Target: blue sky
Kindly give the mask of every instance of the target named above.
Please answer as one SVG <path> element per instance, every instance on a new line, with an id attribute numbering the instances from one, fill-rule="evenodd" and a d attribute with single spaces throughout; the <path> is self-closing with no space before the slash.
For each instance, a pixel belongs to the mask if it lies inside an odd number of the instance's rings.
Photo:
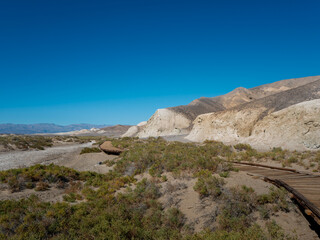
<path id="1" fill-rule="evenodd" d="M 0 123 L 29 123 L 50 122 L 60 124 L 80 123 L 113 124 L 135 124 L 149 118 L 156 109 L 184 104 L 202 96 L 210 97 L 226 93 L 240 86 L 248 88 L 282 79 L 320 75 L 320 0 L 271 0 L 267 1 L 247 0 L 218 1 L 158 0 L 73 1 L 63 0 L 48 1 L 38 0 L 1 0 L 0 5 Z"/>

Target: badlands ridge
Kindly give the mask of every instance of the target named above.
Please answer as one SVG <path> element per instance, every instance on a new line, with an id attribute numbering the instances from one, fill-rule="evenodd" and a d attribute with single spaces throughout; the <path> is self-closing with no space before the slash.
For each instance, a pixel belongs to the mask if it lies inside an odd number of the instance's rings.
<path id="1" fill-rule="evenodd" d="M 162 109 L 158 109 L 155 113 L 147 122 L 143 122 L 135 126 L 130 127 L 123 137 L 128 136 L 132 137 L 136 136 L 142 138 L 148 137 L 169 136 L 180 136 L 190 141 L 201 142 L 205 140 L 212 140 L 221 141 L 228 144 L 243 143 L 247 143 L 258 149 L 265 150 L 275 147 L 281 147 L 285 149 L 296 150 L 311 150 L 320 148 L 320 76 L 308 77 L 284 80 L 248 89 L 240 87 L 225 95 L 209 98 L 204 97 L 194 100 L 190 104 Z"/>

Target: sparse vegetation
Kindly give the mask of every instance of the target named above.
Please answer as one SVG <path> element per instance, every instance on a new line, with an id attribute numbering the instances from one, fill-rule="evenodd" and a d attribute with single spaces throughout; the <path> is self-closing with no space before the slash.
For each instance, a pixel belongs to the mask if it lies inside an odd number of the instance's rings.
<path id="1" fill-rule="evenodd" d="M 199 193 L 201 197 L 211 196 L 215 198 L 221 195 L 222 191 L 221 187 L 223 186 L 224 182 L 225 181 L 221 178 L 218 178 L 212 175 L 209 171 L 205 170 L 204 170 L 196 174 L 199 176 L 197 181 L 193 189 Z"/>
<path id="2" fill-rule="evenodd" d="M 233 188 L 227 188 L 225 184 L 231 172 L 236 170 L 229 161 L 245 156 L 250 159 L 266 157 L 278 157 L 286 151 L 276 150 L 263 155 L 246 146 L 234 147 L 240 152 L 236 152 L 230 147 L 218 142 L 208 141 L 202 144 L 171 142 L 167 142 L 160 138 L 152 138 L 145 140 L 134 138 L 123 139 L 112 139 L 113 146 L 126 149 L 116 160 L 108 162 L 115 169 L 105 174 L 101 174 L 90 172 L 80 172 L 64 167 L 53 165 L 36 165 L 28 168 L 7 170 L 0 172 L 0 182 L 3 187 L 15 192 L 30 189 L 37 191 L 49 191 L 54 188 L 63 189 L 63 202 L 51 203 L 41 201 L 35 196 L 17 201 L 11 200 L 0 201 L 0 239 L 187 239 L 191 240 L 206 239 L 293 239 L 284 233 L 280 226 L 269 219 L 278 211 L 287 212 L 291 209 L 285 189 L 271 188 L 268 194 L 257 195 L 252 188 L 244 186 Z M 200 200 L 210 199 L 220 205 L 214 220 L 217 227 L 205 229 L 197 234 L 191 231 L 182 212 L 176 207 L 165 208 L 158 200 L 161 196 L 160 185 L 165 184 L 166 188 L 163 192 L 174 193 L 178 191 L 183 191 L 188 187 L 182 182 L 172 184 L 169 175 L 183 179 L 184 174 L 197 178 L 193 189 L 199 193 Z M 141 180 L 137 183 L 134 177 L 142 173 L 149 173 L 154 178 Z M 255 223 L 255 216 L 268 223 L 265 230 Z M 84 152 L 93 152 L 95 148 L 84 149 Z M 299 154 L 294 154 L 299 162 Z"/>
<path id="3" fill-rule="evenodd" d="M 16 149 L 26 150 L 31 149 L 35 149 L 42 150 L 46 147 L 51 147 L 53 143 L 52 138 L 48 137 L 40 136 L 33 136 L 13 135 L 9 135 L 7 136 L 0 136 L 0 145 L 4 146 L 5 148 L 13 150 Z"/>
<path id="4" fill-rule="evenodd" d="M 109 138 L 102 136 L 48 136 L 26 135 L 2 135 L 0 138 L 0 144 L 4 149 L 8 151 L 13 150 L 33 150 L 31 149 L 43 150 L 47 147 L 52 147 L 56 143 L 61 144 L 65 143 L 69 143 L 79 144 L 86 143 L 92 141 L 97 141 L 93 144 L 95 145 L 99 144 L 107 140 L 111 140 Z"/>
<path id="5" fill-rule="evenodd" d="M 219 163 L 223 162 L 220 156 L 226 157 L 232 153 L 231 148 L 219 142 L 208 141 L 202 145 L 197 145 L 190 143 L 168 142 L 160 138 L 150 138 L 144 141 L 136 139 L 129 139 L 125 138 L 122 143 L 118 140 L 112 140 L 113 146 L 127 148 L 127 151 L 121 154 L 122 159 L 118 161 L 114 169 L 125 174 L 130 168 L 133 175 L 141 173 L 149 169 L 149 173 L 153 176 L 160 176 L 165 171 L 178 173 L 185 170 L 195 172 L 199 171 L 202 169 L 206 169 L 215 172 L 217 169 Z"/>
<path id="6" fill-rule="evenodd" d="M 240 144 L 237 144 L 233 146 L 236 150 L 241 151 L 251 151 L 254 149 L 248 144 L 238 143 Z"/>
<path id="7" fill-rule="evenodd" d="M 98 148 L 96 147 L 88 148 L 90 147 L 86 147 L 82 149 L 80 153 L 80 154 L 93 153 L 98 153 L 102 151 Z"/>
<path id="8" fill-rule="evenodd" d="M 273 209 L 276 211 L 280 210 L 285 211 L 289 211 L 289 206 L 287 200 L 288 197 L 287 194 L 286 190 L 282 188 L 278 189 L 280 188 L 271 187 L 270 190 L 271 191 L 267 194 L 260 195 L 258 198 L 258 202 L 261 204 L 271 203 L 276 204 Z"/>
<path id="9" fill-rule="evenodd" d="M 92 172 L 78 172 L 74 170 L 65 167 L 57 166 L 52 164 L 47 166 L 38 164 L 27 168 L 17 169 L 13 169 L 5 171 L 0 171 L 0 182 L 6 184 L 12 192 L 20 191 L 27 188 L 32 188 L 36 187 L 36 190 L 41 191 L 50 187 L 51 186 L 63 186 L 63 183 L 69 183 L 75 181 L 81 181 L 86 182 L 87 185 L 98 186 L 104 185 L 105 181 L 113 179 L 114 177 L 111 172 L 109 175 L 104 175 Z"/>

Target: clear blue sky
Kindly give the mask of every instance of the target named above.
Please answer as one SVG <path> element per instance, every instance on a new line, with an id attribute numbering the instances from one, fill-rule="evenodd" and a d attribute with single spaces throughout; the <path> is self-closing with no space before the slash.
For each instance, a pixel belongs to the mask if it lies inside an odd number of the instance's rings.
<path id="1" fill-rule="evenodd" d="M 270 0 L 266 1 L 252 0 L 223 0 L 217 1 L 189 0 L 107 0 L 103 1 L 59 0 L 50 1 L 38 0 L 1 0 L 0 8 L 0 123 L 27 123 L 50 122 L 60 124 L 78 123 L 115 124 L 135 124 L 149 118 L 157 108 L 186 104 L 196 98 L 203 96 L 210 97 L 226 93 L 240 86 L 248 88 L 283 79 L 316 75 L 320 75 L 320 0 Z"/>

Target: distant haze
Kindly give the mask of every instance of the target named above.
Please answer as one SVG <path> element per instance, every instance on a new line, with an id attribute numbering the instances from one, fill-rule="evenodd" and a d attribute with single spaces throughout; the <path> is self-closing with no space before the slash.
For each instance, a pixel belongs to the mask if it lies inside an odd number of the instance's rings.
<path id="1" fill-rule="evenodd" d="M 5 124 L 0 124 L 0 134 L 26 134 L 45 133 L 49 133 L 66 132 L 79 130 L 84 129 L 98 128 L 102 128 L 111 125 L 104 125 L 84 124 L 86 123 L 78 124 L 72 124 L 64 126 L 50 123 L 28 124 L 15 124 L 7 123 Z"/>

